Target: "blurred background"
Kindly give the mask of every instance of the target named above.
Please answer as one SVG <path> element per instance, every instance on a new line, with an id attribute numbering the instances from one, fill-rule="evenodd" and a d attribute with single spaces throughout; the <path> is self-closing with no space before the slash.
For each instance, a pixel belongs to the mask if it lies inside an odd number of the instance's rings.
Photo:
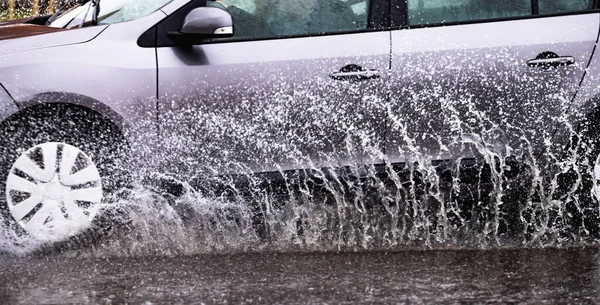
<path id="1" fill-rule="evenodd" d="M 71 5 L 79 0 L 0 0 L 0 22 L 2 21 L 26 18 L 40 15 L 44 15 L 53 13 L 57 10 L 66 5 Z"/>

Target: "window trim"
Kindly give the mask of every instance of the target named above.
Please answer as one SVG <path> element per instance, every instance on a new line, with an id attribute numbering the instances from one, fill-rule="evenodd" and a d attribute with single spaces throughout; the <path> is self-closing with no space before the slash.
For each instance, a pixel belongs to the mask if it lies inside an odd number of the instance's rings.
<path id="1" fill-rule="evenodd" d="M 564 12 L 549 14 L 539 14 L 539 7 L 538 0 L 531 0 L 532 6 L 532 14 L 525 16 L 519 16 L 502 18 L 484 19 L 436 23 L 413 25 L 409 25 L 408 18 L 408 0 L 391 0 L 391 30 L 437 27 L 474 24 L 508 21 L 531 19 L 577 15 L 600 13 L 600 0 L 594 0 L 590 2 L 590 9 L 568 12 Z"/>
<path id="2" fill-rule="evenodd" d="M 314 37 L 337 35 L 354 34 L 385 31 L 390 29 L 391 17 L 391 0 L 370 0 L 367 24 L 367 29 L 335 32 L 297 35 L 284 35 L 261 38 L 233 38 L 208 40 L 203 44 L 227 43 L 257 41 Z M 178 30 L 187 14 L 190 11 L 195 8 L 206 5 L 206 0 L 194 0 L 187 3 L 158 23 L 139 37 L 138 42 L 139 47 L 174 47 L 179 46 L 167 36 L 167 31 Z"/>

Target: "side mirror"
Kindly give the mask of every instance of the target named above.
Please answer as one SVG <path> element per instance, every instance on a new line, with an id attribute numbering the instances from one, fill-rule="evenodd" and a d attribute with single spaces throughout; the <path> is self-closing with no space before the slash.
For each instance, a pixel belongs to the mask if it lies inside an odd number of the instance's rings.
<path id="1" fill-rule="evenodd" d="M 221 9 L 213 7 L 200 7 L 189 12 L 185 18 L 180 31 L 171 31 L 167 33 L 168 37 L 179 44 L 190 45 L 200 44 L 207 39 L 214 38 L 230 37 L 233 36 L 233 24 L 231 15 L 225 11 Z"/>

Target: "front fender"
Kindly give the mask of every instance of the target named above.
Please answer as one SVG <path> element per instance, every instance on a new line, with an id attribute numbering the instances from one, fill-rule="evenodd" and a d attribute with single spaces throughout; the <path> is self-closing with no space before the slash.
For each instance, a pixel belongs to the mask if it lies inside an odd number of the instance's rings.
<path id="1" fill-rule="evenodd" d="M 11 116 L 19 110 L 14 100 L 10 94 L 2 84 L 0 84 L 0 122 Z"/>
<path id="2" fill-rule="evenodd" d="M 46 92 L 44 93 L 40 93 L 22 100 L 15 101 L 15 103 L 19 109 L 24 109 L 37 106 L 35 105 L 56 103 L 67 104 L 80 106 L 100 114 L 106 118 L 119 128 L 124 133 L 132 127 L 126 119 L 106 104 L 87 96 L 70 92 Z"/>

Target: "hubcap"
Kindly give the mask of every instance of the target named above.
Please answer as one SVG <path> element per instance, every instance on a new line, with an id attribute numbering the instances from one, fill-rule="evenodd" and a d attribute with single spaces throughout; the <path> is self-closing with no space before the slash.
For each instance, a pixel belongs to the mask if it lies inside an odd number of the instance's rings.
<path id="1" fill-rule="evenodd" d="M 6 182 L 6 192 L 8 207 L 12 216 L 26 232 L 40 240 L 47 241 L 56 241 L 64 239 L 84 229 L 89 228 L 97 210 L 97 205 L 101 203 L 103 196 L 100 174 L 89 156 L 74 146 L 62 143 L 46 143 L 34 147 L 22 154 L 16 161 L 11 169 Z"/>
<path id="2" fill-rule="evenodd" d="M 594 165 L 593 188 L 593 195 L 595 196 L 598 201 L 600 201 L 600 155 L 599 155 L 596 160 Z"/>

